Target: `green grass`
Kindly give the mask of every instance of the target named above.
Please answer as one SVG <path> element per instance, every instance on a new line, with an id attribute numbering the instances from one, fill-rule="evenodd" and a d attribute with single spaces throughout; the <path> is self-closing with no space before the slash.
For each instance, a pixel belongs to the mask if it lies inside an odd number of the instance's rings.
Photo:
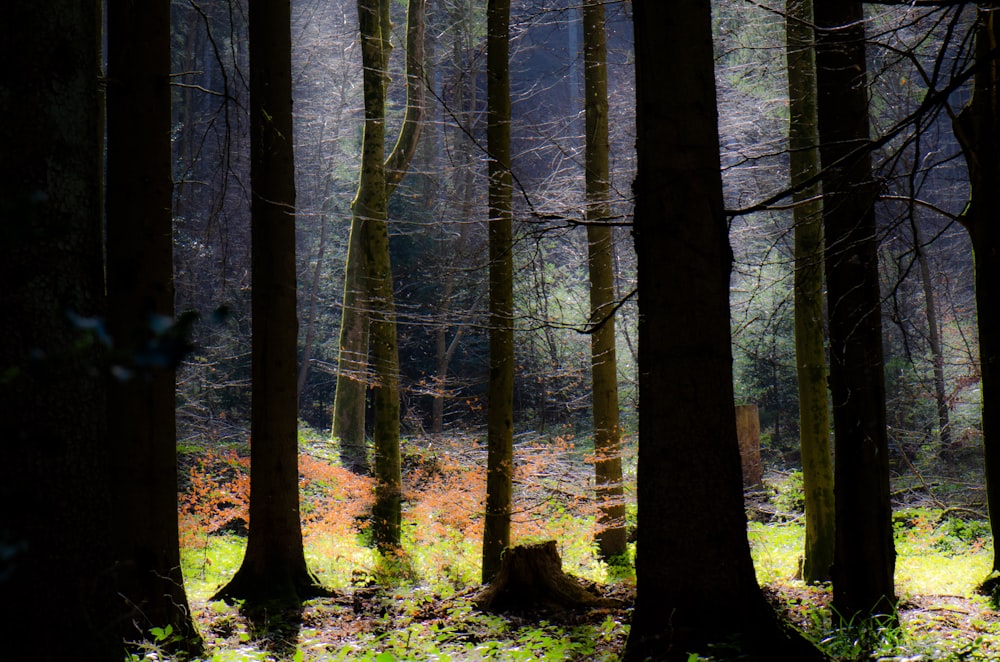
<path id="1" fill-rule="evenodd" d="M 357 531 L 359 509 L 346 508 L 370 489 L 352 477 L 306 463 L 303 513 L 317 515 L 306 529 L 306 559 L 323 585 L 340 592 L 340 597 L 307 602 L 300 625 L 285 631 L 279 643 L 273 634 L 255 632 L 239 609 L 206 600 L 234 575 L 242 561 L 246 539 L 233 535 L 208 535 L 189 528 L 181 558 L 189 597 L 208 650 L 205 660 L 375 661 L 432 660 L 612 660 L 620 656 L 628 631 L 628 610 L 592 614 L 579 622 L 538 621 L 531 618 L 485 614 L 473 608 L 472 599 L 479 584 L 481 536 L 477 496 L 482 476 L 470 472 L 468 462 L 436 463 L 433 458 L 414 458 L 423 478 L 413 481 L 403 525 L 403 557 L 382 558 Z M 987 574 L 992 561 L 992 542 L 986 522 L 942 517 L 941 510 L 903 509 L 894 515 L 897 593 L 901 597 L 900 626 L 861 622 L 838 630 L 832 624 L 829 587 L 809 587 L 797 578 L 804 538 L 799 482 L 794 475 L 773 490 L 768 504 L 784 514 L 769 523 L 749 522 L 747 534 L 759 583 L 770 588 L 790 618 L 836 659 L 854 659 L 866 651 L 886 657 L 952 660 L 1000 659 L 1000 626 L 982 598 L 974 598 L 974 588 Z M 601 584 L 618 584 L 623 596 L 634 582 L 634 545 L 630 545 L 625 565 L 609 565 L 599 560 L 593 543 L 594 513 L 583 487 L 579 495 L 567 490 L 561 473 L 551 480 L 553 465 L 568 476 L 581 475 L 571 448 L 538 463 L 539 476 L 525 484 L 529 491 L 515 521 L 515 543 L 557 539 L 565 572 Z M 219 490 L 202 480 L 203 494 L 223 509 L 234 490 Z M 225 456 L 220 475 L 238 478 L 241 469 Z M 634 526 L 635 502 L 629 502 L 628 519 Z M 219 510 L 205 510 L 206 520 Z"/>
<path id="2" fill-rule="evenodd" d="M 353 583 L 374 581 L 386 586 L 377 599 L 385 606 L 383 615 L 360 615 L 342 600 L 308 606 L 306 620 L 288 657 L 277 657 L 251 635 L 238 609 L 205 600 L 235 572 L 241 562 L 245 540 L 234 535 L 206 536 L 204 548 L 184 550 L 182 558 L 188 591 L 209 647 L 208 660 L 353 660 L 379 662 L 407 660 L 611 660 L 620 652 L 628 627 L 621 617 L 610 613 L 604 620 L 576 625 L 511 619 L 478 612 L 471 607 L 470 592 L 478 582 L 479 540 L 442 539 L 439 546 L 412 546 L 403 571 L 361 544 L 359 539 L 316 538 L 306 547 L 309 564 L 327 587 L 349 591 Z M 905 511 L 896 515 L 897 589 L 904 602 L 918 595 L 926 607 L 907 613 L 901 626 L 861 623 L 836 631 L 824 602 L 817 597 L 830 589 L 811 589 L 795 579 L 805 531 L 799 520 L 777 524 L 750 523 L 747 533 L 760 584 L 794 588 L 802 598 L 788 609 L 798 611 L 812 637 L 836 659 L 852 659 L 867 649 L 885 657 L 923 656 L 927 660 L 991 660 L 1000 648 L 1000 629 L 994 619 L 969 613 L 968 600 L 992 563 L 992 542 L 982 536 L 982 527 L 936 521 L 940 513 L 932 511 Z M 561 551 L 592 580 L 607 580 L 608 566 L 596 561 L 588 543 L 565 544 Z M 583 533 L 591 524 L 584 518 L 574 526 L 564 520 L 559 527 Z M 942 596 L 960 596 L 967 601 L 956 607 L 933 599 Z"/>

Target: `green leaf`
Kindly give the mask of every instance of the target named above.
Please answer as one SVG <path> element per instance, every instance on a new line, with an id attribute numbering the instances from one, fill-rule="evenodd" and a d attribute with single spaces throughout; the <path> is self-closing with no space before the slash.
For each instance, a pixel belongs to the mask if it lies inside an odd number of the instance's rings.
<path id="1" fill-rule="evenodd" d="M 150 633 L 156 642 L 163 642 L 171 636 L 172 632 L 172 626 L 168 624 L 165 628 L 156 627 L 150 628 Z"/>

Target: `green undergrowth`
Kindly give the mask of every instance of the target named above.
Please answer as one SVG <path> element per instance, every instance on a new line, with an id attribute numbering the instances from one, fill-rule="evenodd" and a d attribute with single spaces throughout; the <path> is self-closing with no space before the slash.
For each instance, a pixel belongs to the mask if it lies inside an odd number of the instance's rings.
<path id="1" fill-rule="evenodd" d="M 975 591 L 992 566 L 993 546 L 987 521 L 945 517 L 941 509 L 909 508 L 895 511 L 896 587 L 901 606 L 891 619 L 859 620 L 842 624 L 830 608 L 831 592 L 830 585 L 810 586 L 801 581 L 798 573 L 804 541 L 804 529 L 801 518 L 780 518 L 772 523 L 749 522 L 748 535 L 759 582 L 767 587 L 773 601 L 808 636 L 835 660 L 1000 660 L 1000 624 L 994 605 Z"/>
<path id="2" fill-rule="evenodd" d="M 245 547 L 246 463 L 237 451 L 189 461 L 188 492 L 213 505 L 204 509 L 189 498 L 182 561 L 190 604 L 206 644 L 205 660 L 375 661 L 434 660 L 610 660 L 620 657 L 628 632 L 629 609 L 608 609 L 570 618 L 541 614 L 504 616 L 482 613 L 472 607 L 479 580 L 482 527 L 478 511 L 483 476 L 469 458 L 442 449 L 411 451 L 405 460 L 407 496 L 402 554 L 383 557 L 367 544 L 362 513 L 372 486 L 336 467 L 336 458 L 317 443 L 301 461 L 305 548 L 308 564 L 321 583 L 337 592 L 337 597 L 309 601 L 294 618 L 272 613 L 264 626 L 250 623 L 239 607 L 207 601 L 239 568 Z M 974 591 L 992 563 L 992 542 L 987 522 L 936 509 L 900 508 L 894 515 L 899 612 L 894 622 L 856 622 L 835 628 L 829 586 L 807 586 L 798 577 L 804 534 L 799 477 L 794 473 L 755 503 L 747 533 L 758 578 L 774 605 L 835 660 L 1000 660 L 1000 628 L 995 610 Z M 634 595 L 634 544 L 620 563 L 609 565 L 598 558 L 593 542 L 594 510 L 588 499 L 585 455 L 568 444 L 556 450 L 542 448 L 537 458 L 519 466 L 521 499 L 515 523 L 515 543 L 557 539 L 564 570 L 629 603 Z M 628 499 L 628 530 L 635 527 L 634 499 Z M 169 659 L 152 643 L 146 659 Z"/>
<path id="3" fill-rule="evenodd" d="M 478 541 L 442 540 L 448 559 L 429 548 L 410 548 L 408 560 L 382 558 L 357 538 L 345 541 L 319 537 L 307 546 L 307 559 L 324 584 L 341 592 L 340 599 L 308 602 L 300 628 L 284 655 L 278 655 L 244 623 L 239 608 L 204 601 L 235 572 L 241 562 L 245 539 L 231 534 L 209 536 L 205 547 L 184 550 L 183 561 L 190 596 L 210 652 L 205 660 L 359 660 L 381 662 L 413 660 L 616 660 L 627 635 L 627 612 L 612 612 L 580 623 L 499 616 L 477 612 L 470 604 L 478 573 Z M 1000 657 L 1000 625 L 984 598 L 975 597 L 975 589 L 990 567 L 993 543 L 981 522 L 941 520 L 941 511 L 914 509 L 896 512 L 897 590 L 902 602 L 897 624 L 866 621 L 834 627 L 828 586 L 807 586 L 796 578 L 804 535 L 801 520 L 749 524 L 748 534 L 759 581 L 769 589 L 775 602 L 803 631 L 835 659 L 989 660 Z M 585 574 L 607 581 L 611 571 L 588 553 L 592 568 Z M 581 530 L 590 524 L 581 518 Z M 359 607 L 356 595 L 365 596 Z"/>

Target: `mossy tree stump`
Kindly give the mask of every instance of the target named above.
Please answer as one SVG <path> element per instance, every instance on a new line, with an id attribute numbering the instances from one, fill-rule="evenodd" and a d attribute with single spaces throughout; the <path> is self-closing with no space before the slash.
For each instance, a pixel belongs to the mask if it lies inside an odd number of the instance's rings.
<path id="1" fill-rule="evenodd" d="M 482 590 L 474 600 L 475 606 L 480 610 L 495 612 L 514 612 L 533 611 L 543 609 L 561 611 L 606 607 L 618 607 L 623 606 L 619 600 L 597 596 L 589 591 L 578 580 L 562 572 L 561 561 L 554 539 L 543 543 L 516 546 L 505 550 L 500 568 L 493 581 Z"/>

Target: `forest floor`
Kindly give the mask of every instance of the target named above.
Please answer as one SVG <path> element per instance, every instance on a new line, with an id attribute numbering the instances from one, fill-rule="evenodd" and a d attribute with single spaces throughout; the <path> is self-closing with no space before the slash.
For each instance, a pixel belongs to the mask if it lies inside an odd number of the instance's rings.
<path id="1" fill-rule="evenodd" d="M 361 660 L 379 662 L 410 660 L 618 660 L 625 644 L 635 587 L 621 583 L 603 587 L 602 594 L 624 600 L 627 606 L 617 609 L 601 608 L 578 613 L 531 613 L 498 616 L 477 612 L 471 604 L 472 591 L 445 597 L 421 589 L 391 590 L 373 587 L 341 590 L 336 597 L 308 601 L 300 613 L 272 616 L 267 624 L 256 623 L 237 608 L 195 603 L 197 621 L 215 660 Z M 885 660 L 915 662 L 922 660 L 1000 660 L 1000 615 L 980 598 L 944 595 L 909 596 L 899 607 L 900 628 L 836 631 L 829 628 L 829 590 L 790 585 L 771 586 L 764 588 L 775 607 L 837 660 Z M 866 640 L 872 649 L 865 653 Z"/>
<path id="2" fill-rule="evenodd" d="M 371 482 L 340 469 L 328 441 L 305 439 L 300 460 L 304 534 L 310 567 L 336 597 L 308 601 L 300 612 L 257 616 L 207 598 L 234 573 L 242 559 L 248 489 L 247 460 L 241 449 L 194 449 L 182 456 L 187 470 L 182 486 L 182 536 L 184 568 L 192 609 L 207 646 L 205 660 L 351 660 L 383 662 L 414 660 L 617 660 L 624 648 L 634 595 L 634 575 L 628 565 L 610 566 L 597 558 L 593 544 L 592 466 L 586 452 L 570 436 L 523 441 L 518 447 L 514 541 L 558 540 L 564 569 L 593 591 L 620 600 L 623 606 L 572 612 L 540 612 L 500 615 L 478 611 L 472 602 L 479 589 L 480 502 L 483 496 L 482 443 L 472 438 L 425 439 L 408 443 L 405 463 L 406 505 L 403 554 L 384 559 L 366 545 L 364 515 L 371 498 Z M 836 660 L 1000 660 L 1000 614 L 974 588 L 987 574 L 993 557 L 988 524 L 976 516 L 976 491 L 963 482 L 901 476 L 893 482 L 899 498 L 895 514 L 900 627 L 863 623 L 840 630 L 832 627 L 829 586 L 809 586 L 795 578 L 803 537 L 800 476 L 794 472 L 771 472 L 764 489 L 748 495 L 749 539 L 759 579 L 773 605 Z M 920 485 L 938 484 L 931 495 Z"/>

